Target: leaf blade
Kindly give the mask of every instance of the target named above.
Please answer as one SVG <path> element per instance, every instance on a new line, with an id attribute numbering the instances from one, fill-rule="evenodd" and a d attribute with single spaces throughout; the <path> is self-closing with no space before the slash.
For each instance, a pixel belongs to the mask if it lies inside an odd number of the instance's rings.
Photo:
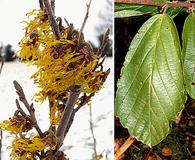
<path id="1" fill-rule="evenodd" d="M 143 142 L 151 146 L 153 146 L 157 144 L 165 138 L 169 131 L 169 121 L 175 118 L 177 114 L 182 108 L 184 101 L 184 95 L 183 78 L 181 60 L 181 53 L 178 36 L 174 25 L 171 18 L 167 15 L 163 15 L 159 14 L 152 17 L 143 25 L 131 43 L 130 47 L 125 59 L 124 66 L 121 72 L 121 77 L 117 84 L 118 89 L 117 90 L 115 104 L 115 115 L 120 118 L 121 123 L 123 127 L 128 128 L 130 135 Z"/>
<path id="2" fill-rule="evenodd" d="M 185 78 L 186 88 L 187 91 L 190 96 L 190 97 L 195 98 L 195 61 L 195 29 L 194 31 L 195 25 L 195 17 L 194 13 L 190 13 L 186 19 L 184 24 L 182 36 L 182 52 L 184 60 L 184 74 Z"/>

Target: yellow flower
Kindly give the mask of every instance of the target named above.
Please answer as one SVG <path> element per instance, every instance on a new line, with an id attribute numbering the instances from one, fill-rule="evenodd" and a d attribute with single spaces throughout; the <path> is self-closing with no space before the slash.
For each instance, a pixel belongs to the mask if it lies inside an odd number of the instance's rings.
<path id="1" fill-rule="evenodd" d="M 98 91 L 102 86 L 105 80 L 106 72 L 100 71 L 94 71 L 100 57 L 96 56 L 92 50 L 91 45 L 83 40 L 80 44 L 78 37 L 79 32 L 75 30 L 71 31 L 69 27 L 67 28 L 61 27 L 61 33 L 62 37 L 60 40 L 56 40 L 49 25 L 48 18 L 46 12 L 42 10 L 38 11 L 34 10 L 28 14 L 29 17 L 33 16 L 35 18 L 29 21 L 31 22 L 26 22 L 27 24 L 25 37 L 21 40 L 20 44 L 21 48 L 19 56 L 22 60 L 24 60 L 30 64 L 36 65 L 38 69 L 31 77 L 41 90 L 41 91 L 35 94 L 36 100 L 41 102 L 48 98 L 58 99 L 58 97 L 67 98 L 69 94 L 69 89 L 71 86 L 78 85 L 84 87 L 84 93 L 94 93 Z M 52 114 L 57 113 L 55 106 Z M 56 116 L 52 116 L 53 118 Z"/>
<path id="2" fill-rule="evenodd" d="M 23 60 L 30 62 L 32 62 L 34 61 L 41 56 L 40 48 L 43 47 L 43 43 L 41 42 L 45 41 L 45 42 L 51 39 L 55 39 L 55 38 L 50 27 L 47 15 L 45 10 L 33 10 L 33 11 L 27 14 L 27 16 L 30 18 L 34 18 L 29 22 L 25 21 L 25 22 L 27 25 L 28 26 L 24 28 L 25 32 L 25 36 L 24 37 L 19 43 L 19 44 L 21 48 L 19 56 L 20 59 Z"/>
<path id="3" fill-rule="evenodd" d="M 0 127 L 2 130 L 6 130 L 12 133 L 12 134 L 16 134 L 24 132 L 27 132 L 32 129 L 32 124 L 25 118 L 22 116 L 18 115 L 16 116 L 15 116 L 9 119 L 10 120 L 4 120 L 1 124 L 0 122 Z"/>
<path id="4" fill-rule="evenodd" d="M 42 57 L 35 62 L 35 64 L 38 68 L 38 71 L 34 74 L 33 74 L 31 78 L 34 78 L 34 82 L 38 84 L 38 86 L 43 90 L 37 95 L 42 97 L 38 99 L 40 100 L 45 100 L 48 96 L 53 95 L 55 99 L 56 98 L 63 94 L 65 99 L 67 95 L 68 97 L 68 91 L 70 86 L 77 85 L 86 86 L 90 80 L 91 79 L 90 74 L 96 65 L 97 63 L 97 59 L 98 57 L 91 53 L 80 52 L 76 52 L 76 43 L 73 41 L 67 40 L 63 40 L 63 39 L 54 43 L 46 43 L 46 47 L 42 52 Z"/>
<path id="5" fill-rule="evenodd" d="M 13 142 L 12 143 L 12 147 L 11 157 L 14 159 L 20 159 L 25 158 L 31 160 L 36 160 L 36 157 L 34 153 L 39 152 L 45 149 L 48 149 L 55 150 L 55 148 L 57 144 L 57 140 L 54 134 L 49 134 L 44 137 L 45 138 L 41 138 L 37 136 L 36 136 L 29 138 L 15 138 Z"/>

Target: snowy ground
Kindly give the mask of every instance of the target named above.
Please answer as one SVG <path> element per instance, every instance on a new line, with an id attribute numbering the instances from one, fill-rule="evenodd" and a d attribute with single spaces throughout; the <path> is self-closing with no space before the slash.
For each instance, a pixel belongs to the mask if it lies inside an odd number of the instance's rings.
<path id="1" fill-rule="evenodd" d="M 113 135 L 114 121 L 113 117 L 114 104 L 113 100 L 114 96 L 113 66 L 112 59 L 109 57 L 105 63 L 105 69 L 111 68 L 111 73 L 108 78 L 103 89 L 92 99 L 92 111 L 94 123 L 95 127 L 94 128 L 95 135 L 97 142 L 97 152 L 104 155 L 104 160 L 113 160 Z M 27 97 L 30 103 L 32 100 L 32 96 L 36 93 L 37 89 L 32 80 L 29 80 L 30 75 L 37 69 L 33 67 L 29 67 L 19 62 L 14 62 L 12 63 L 5 63 L 3 69 L 2 73 L 0 77 L 0 102 L 1 106 L 0 115 L 0 121 L 7 119 L 12 116 L 15 110 L 15 99 L 18 98 L 13 85 L 13 80 L 17 80 L 22 86 Z M 92 145 L 92 136 L 89 127 L 89 109 L 87 105 L 78 112 L 76 116 L 72 126 L 64 142 L 63 148 L 70 159 L 71 160 L 90 160 L 92 156 L 93 152 Z M 40 104 L 34 103 L 37 115 L 40 122 L 41 129 L 46 130 L 49 125 L 48 120 L 48 116 L 47 103 Z M 10 151 L 7 147 L 9 146 L 10 138 L 4 134 L 3 145 L 3 153 L 2 160 L 10 160 L 9 155 Z"/>

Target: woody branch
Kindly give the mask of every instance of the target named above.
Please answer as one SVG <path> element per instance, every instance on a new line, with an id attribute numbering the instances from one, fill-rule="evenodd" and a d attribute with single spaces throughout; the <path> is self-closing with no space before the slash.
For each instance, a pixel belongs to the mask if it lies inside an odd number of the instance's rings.
<path id="1" fill-rule="evenodd" d="M 181 2 L 180 1 L 176 2 L 160 2 L 149 0 L 116 0 L 113 2 L 124 3 L 133 4 L 148 5 L 155 6 L 164 7 L 162 6 L 168 5 L 169 8 L 191 8 L 195 7 L 195 3 L 190 3 L 189 1 Z"/>

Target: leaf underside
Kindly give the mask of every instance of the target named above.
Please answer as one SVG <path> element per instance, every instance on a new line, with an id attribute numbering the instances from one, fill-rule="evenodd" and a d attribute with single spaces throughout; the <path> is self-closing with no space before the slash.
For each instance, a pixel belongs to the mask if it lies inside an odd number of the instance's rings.
<path id="1" fill-rule="evenodd" d="M 159 14 L 150 18 L 140 29 L 132 41 L 125 59 L 124 66 L 121 72 L 121 77 L 117 84 L 117 90 L 115 102 L 115 115 L 120 118 L 121 123 L 123 127 L 127 128 L 131 136 L 135 137 L 138 140 L 150 146 L 154 146 L 163 140 L 169 132 L 169 121 L 175 119 L 179 111 L 183 108 L 184 100 L 184 91 L 182 67 L 181 52 L 178 35 L 176 31 L 176 28 L 171 18 L 166 14 Z"/>
<path id="2" fill-rule="evenodd" d="M 183 55 L 185 60 L 184 63 L 184 69 L 185 77 L 186 89 L 191 98 L 195 98 L 195 14 L 193 13 L 191 13 L 186 19 L 184 24 L 182 36 L 182 46 L 183 44 L 182 51 L 182 55 Z"/>

